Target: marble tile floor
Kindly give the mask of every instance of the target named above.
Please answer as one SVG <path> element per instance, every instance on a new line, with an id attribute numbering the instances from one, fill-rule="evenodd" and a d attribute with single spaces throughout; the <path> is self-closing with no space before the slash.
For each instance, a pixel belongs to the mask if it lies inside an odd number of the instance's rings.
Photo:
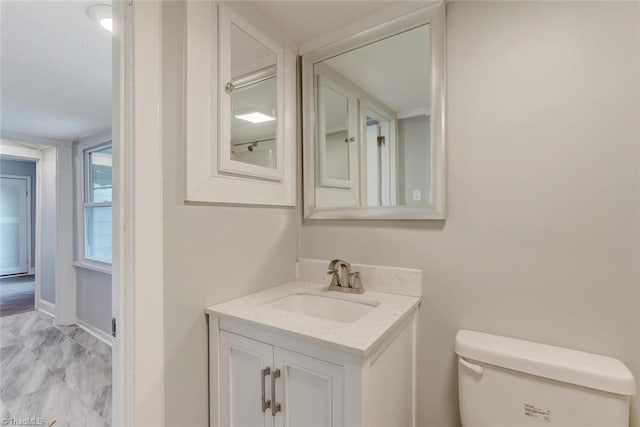
<path id="1" fill-rule="evenodd" d="M 46 427 L 55 419 L 55 426 L 109 426 L 111 421 L 112 384 L 111 373 L 111 347 L 77 326 L 59 326 L 54 324 L 51 317 L 39 312 L 32 311 L 25 313 L 0 318 L 0 419 L 42 418 Z"/>

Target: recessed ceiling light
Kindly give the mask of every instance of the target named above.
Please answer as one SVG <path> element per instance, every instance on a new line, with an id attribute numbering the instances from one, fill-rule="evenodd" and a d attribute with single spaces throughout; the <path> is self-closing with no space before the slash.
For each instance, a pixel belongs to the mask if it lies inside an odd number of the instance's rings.
<path id="1" fill-rule="evenodd" d="M 110 32 L 113 32 L 113 28 L 112 9 L 110 5 L 104 4 L 96 4 L 91 6 L 87 10 L 87 14 L 89 17 L 103 28 Z"/>
<path id="2" fill-rule="evenodd" d="M 276 118 L 262 113 L 257 111 L 250 112 L 237 114 L 234 114 L 236 118 L 250 122 L 254 124 L 266 122 L 276 120 Z"/>

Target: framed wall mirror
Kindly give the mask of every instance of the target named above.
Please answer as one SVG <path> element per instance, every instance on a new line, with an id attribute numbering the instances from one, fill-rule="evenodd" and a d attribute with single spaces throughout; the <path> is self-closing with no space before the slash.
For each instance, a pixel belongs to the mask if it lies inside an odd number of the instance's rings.
<path id="1" fill-rule="evenodd" d="M 305 219 L 445 219 L 445 192 L 444 5 L 438 4 L 425 7 L 302 54 L 302 69 L 304 136 Z"/>

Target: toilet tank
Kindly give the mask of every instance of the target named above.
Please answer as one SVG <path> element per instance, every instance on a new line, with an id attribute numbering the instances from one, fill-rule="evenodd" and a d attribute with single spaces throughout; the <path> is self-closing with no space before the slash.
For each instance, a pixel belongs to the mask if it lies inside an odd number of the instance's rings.
<path id="1" fill-rule="evenodd" d="M 619 360 L 609 357 L 516 339 L 461 329 L 456 336 L 455 351 L 458 356 L 458 372 L 460 415 L 463 427 L 589 426 L 606 427 L 628 427 L 629 417 L 629 398 L 636 393 L 635 379 L 628 368 Z"/>

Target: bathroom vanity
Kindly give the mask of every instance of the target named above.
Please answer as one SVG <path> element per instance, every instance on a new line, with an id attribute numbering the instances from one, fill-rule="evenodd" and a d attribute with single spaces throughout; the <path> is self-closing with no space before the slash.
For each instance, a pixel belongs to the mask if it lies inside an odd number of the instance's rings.
<path id="1" fill-rule="evenodd" d="M 446 218 L 445 169 L 444 39 L 445 7 L 442 1 L 430 4 L 420 2 L 382 10 L 371 19 L 357 20 L 301 44 L 284 36 L 252 7 L 244 7 L 238 2 L 189 2 L 186 11 L 185 99 L 186 201 L 192 203 L 222 203 L 287 207 L 302 203 L 305 220 L 357 219 L 378 220 L 442 220 Z M 299 261 L 297 281 L 207 308 L 209 330 L 210 426 L 416 426 L 417 313 L 421 295 L 421 271 L 362 266 L 341 281 L 363 294 L 347 293 L 335 283 L 327 283 L 327 261 Z M 296 199 L 297 143 L 302 135 L 304 198 Z"/>
<path id="2" fill-rule="evenodd" d="M 297 426 L 304 425 L 327 426 L 416 426 L 416 331 L 420 296 L 368 290 L 362 294 L 347 294 L 328 290 L 326 284 L 300 280 L 207 308 L 209 327 L 210 426 Z M 396 280 L 395 290 L 401 289 L 406 282 L 392 275 Z M 365 269 L 363 283 L 372 276 Z"/>

